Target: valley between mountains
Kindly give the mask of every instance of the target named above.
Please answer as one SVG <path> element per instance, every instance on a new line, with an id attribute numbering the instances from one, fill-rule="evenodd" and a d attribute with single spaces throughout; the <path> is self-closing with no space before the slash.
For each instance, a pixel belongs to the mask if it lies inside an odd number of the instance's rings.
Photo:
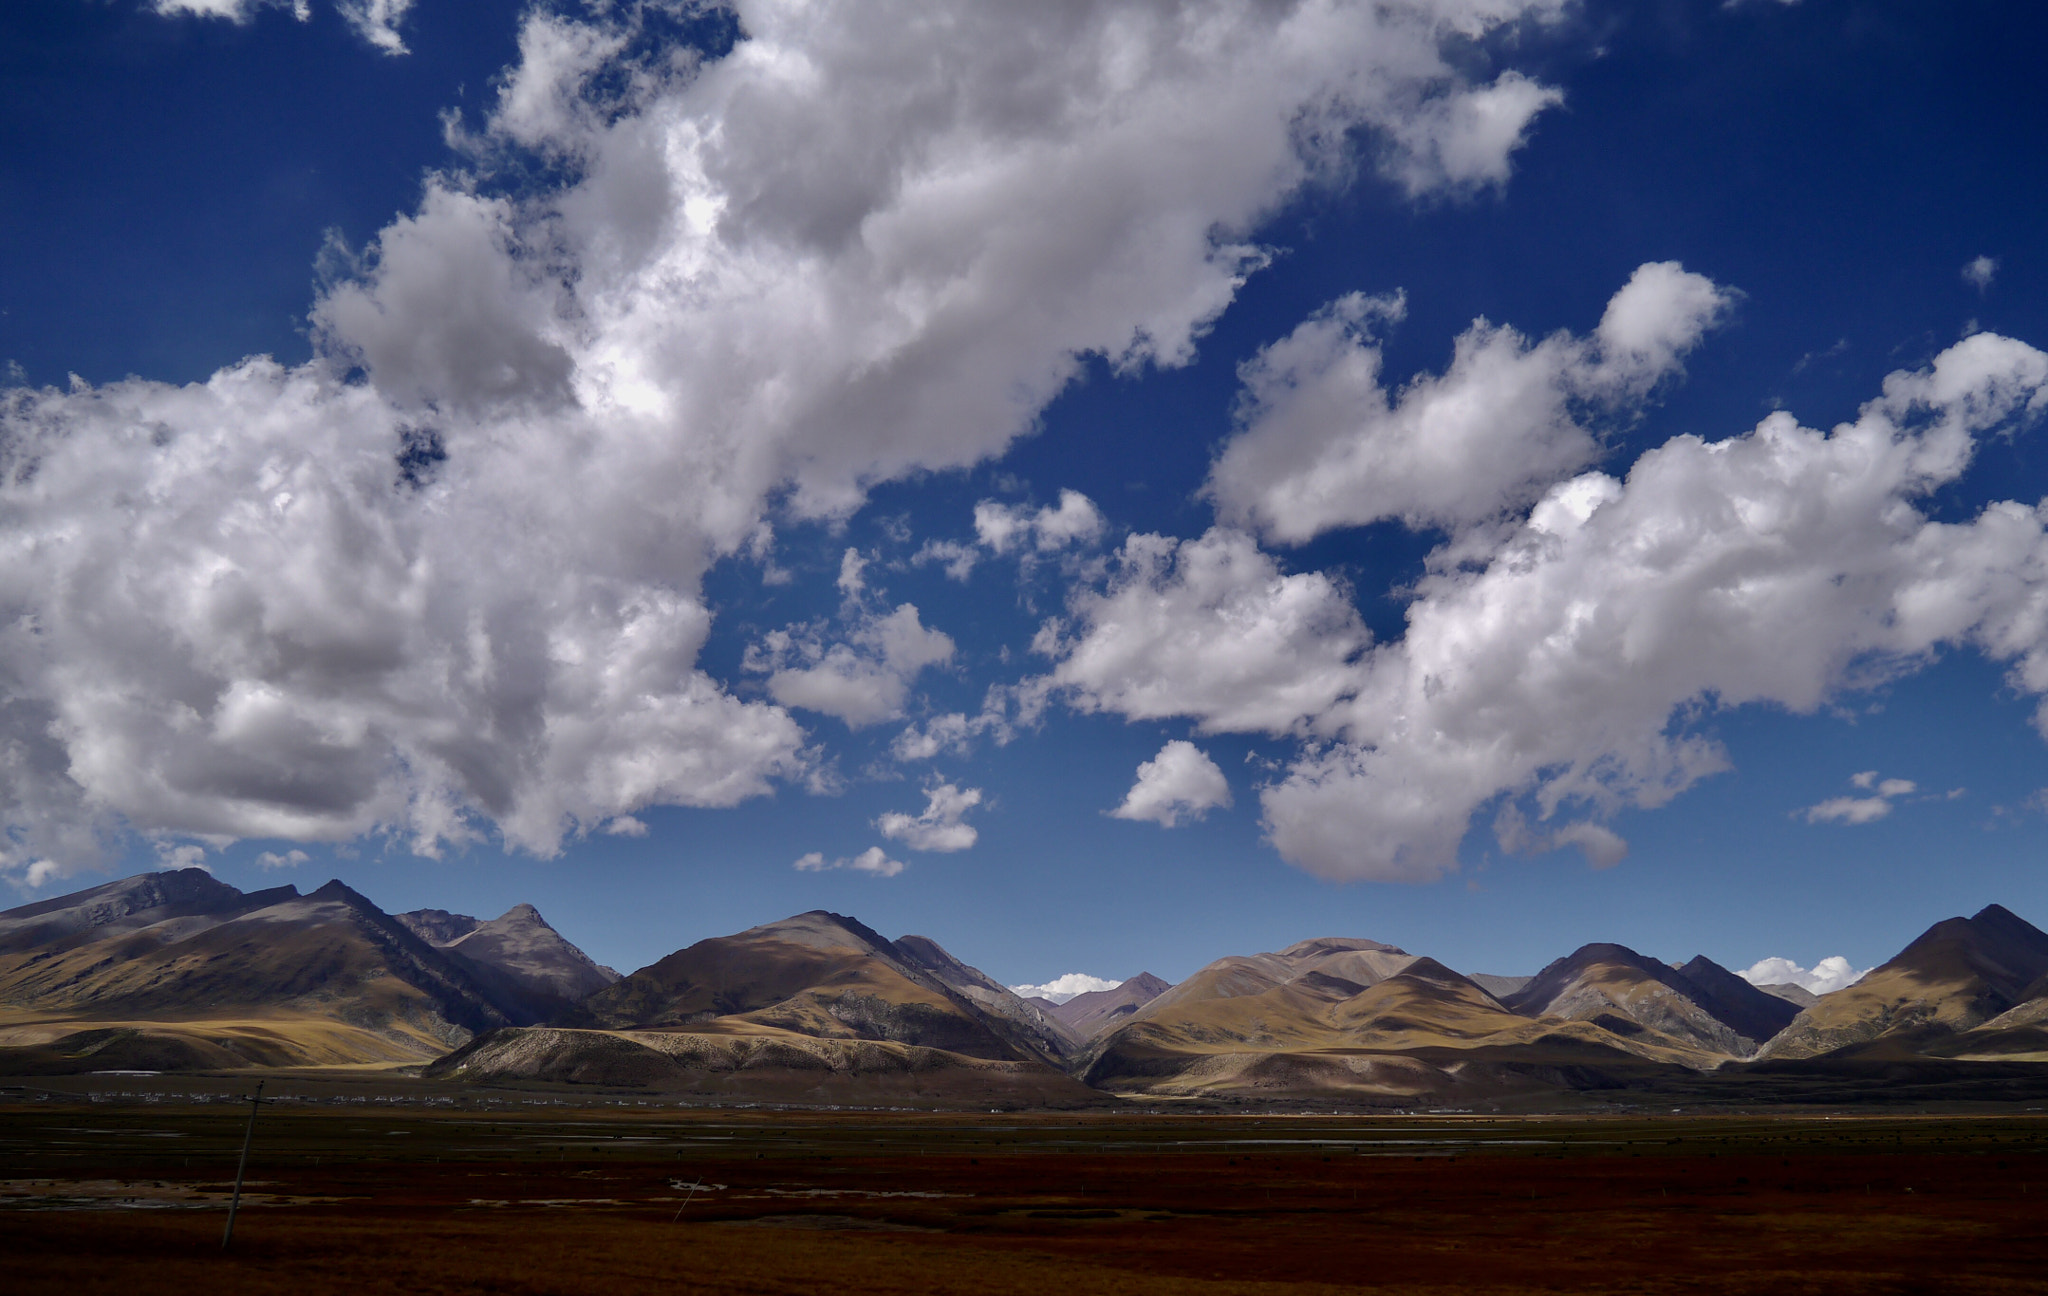
<path id="1" fill-rule="evenodd" d="M 1474 1106 L 1508 1109 L 1671 1102 L 1756 1104 L 1963 1103 L 2048 1099 L 2048 934 L 2000 906 L 1942 921 L 1853 985 L 1819 997 L 1793 986 L 1755 986 L 1703 956 L 1674 967 L 1615 944 L 1588 944 L 1526 978 L 1463 974 L 1430 958 L 1364 938 L 1312 938 L 1275 952 L 1221 957 L 1175 986 L 1149 974 L 1061 1003 L 1022 998 L 924 936 L 886 937 L 852 918 L 819 910 L 692 945 L 626 976 L 595 963 L 525 904 L 489 921 L 433 909 L 391 915 L 337 880 L 303 896 L 292 886 L 246 893 L 195 869 L 145 874 L 0 913 L 0 1075 L 307 1070 L 406 1075 L 449 1084 L 625 1089 L 719 1102 L 1078 1109 L 1137 1101 L 1200 1106 L 1264 1102 L 1357 1109 Z"/>

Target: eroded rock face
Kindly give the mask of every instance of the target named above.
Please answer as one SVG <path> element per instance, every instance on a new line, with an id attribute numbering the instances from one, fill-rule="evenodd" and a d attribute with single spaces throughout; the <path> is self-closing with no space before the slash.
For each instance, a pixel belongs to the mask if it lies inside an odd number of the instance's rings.
<path id="1" fill-rule="evenodd" d="M 480 918 L 439 909 L 430 908 L 392 915 L 395 919 L 428 943 L 438 946 L 445 946 L 471 933 L 484 924 Z"/>

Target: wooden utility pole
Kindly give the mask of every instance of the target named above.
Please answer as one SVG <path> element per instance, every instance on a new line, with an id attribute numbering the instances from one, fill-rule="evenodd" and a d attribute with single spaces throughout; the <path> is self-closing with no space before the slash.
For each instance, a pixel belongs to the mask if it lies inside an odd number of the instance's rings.
<path id="1" fill-rule="evenodd" d="M 264 1081 L 257 1080 L 255 1091 L 250 1098 L 251 1107 L 239 1161 L 227 1220 L 221 1247 L 225 1250 L 231 1241 L 236 1215 L 238 1209 L 257 1113 L 260 1106 Z"/>

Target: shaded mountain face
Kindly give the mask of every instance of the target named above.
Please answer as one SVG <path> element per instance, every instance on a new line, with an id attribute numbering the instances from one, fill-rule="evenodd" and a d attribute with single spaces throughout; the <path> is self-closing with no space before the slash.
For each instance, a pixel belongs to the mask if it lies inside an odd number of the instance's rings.
<path id="1" fill-rule="evenodd" d="M 57 1031 L 64 1024 L 129 1023 L 114 1031 L 184 1040 L 169 1055 L 195 1057 L 206 1066 L 422 1060 L 485 1030 L 532 1020 L 520 1002 L 480 980 L 470 964 L 437 950 L 338 880 L 305 897 L 289 886 L 246 895 L 194 869 L 177 874 L 147 874 L 0 915 L 0 1001 L 18 1036 L 26 1023 Z M 119 1065 L 95 1046 L 96 1069 Z"/>
<path id="2" fill-rule="evenodd" d="M 1051 1004 L 1047 1000 L 1045 1011 L 1062 1023 L 1080 1040 L 1088 1040 L 1127 1019 L 1147 1004 L 1172 988 L 1171 984 L 1147 972 L 1143 972 L 1110 989 L 1080 994 L 1062 1004 Z"/>
<path id="3" fill-rule="evenodd" d="M 1780 1033 L 1797 1015 L 1798 1008 L 1783 997 L 1772 995 L 1700 954 L 1678 969 L 1679 977 L 1693 989 L 1693 1000 L 1743 1037 L 1761 1044 Z"/>
<path id="4" fill-rule="evenodd" d="M 1020 1034 L 1029 1041 L 1029 1051 L 1046 1059 L 1062 1059 L 1079 1050 L 1084 1038 L 1059 1017 L 1014 994 L 1008 988 L 958 960 L 929 938 L 908 934 L 893 943 L 892 952 L 903 963 L 934 978 L 969 1001 L 983 1013 L 1009 1025 L 1009 1033 Z"/>
<path id="5" fill-rule="evenodd" d="M 142 874 L 0 913 L 0 953 L 26 949 L 53 948 L 80 941 L 100 939 L 182 918 L 206 918 L 242 912 L 298 893 L 295 887 L 285 886 L 248 895 L 197 868 Z"/>
<path id="6" fill-rule="evenodd" d="M 1058 1066 L 1073 1045 L 1068 1033 L 1006 989 L 922 937 L 893 943 L 854 919 L 820 910 L 732 935 L 701 941 L 629 976 L 586 1000 L 564 1023 L 613 1030 L 670 1029 L 727 1034 L 785 1032 L 825 1039 L 862 1039 L 933 1048 L 983 1060 L 1027 1060 Z"/>
<path id="7" fill-rule="evenodd" d="M 601 967 L 549 925 L 533 905 L 521 903 L 491 922 L 432 908 L 393 917 L 434 946 L 459 956 L 473 965 L 484 980 L 501 984 L 507 993 L 528 1001 L 534 1021 L 558 1015 L 566 1008 L 620 979 L 618 974 Z"/>
<path id="8" fill-rule="evenodd" d="M 438 947 L 444 947 L 470 934 L 483 924 L 483 920 L 467 915 L 430 908 L 392 915 L 396 920 L 427 942 Z"/>
<path id="9" fill-rule="evenodd" d="M 1926 1051 L 1947 1057 L 1989 1061 L 2019 1061 L 2048 1062 L 2048 975 L 2043 975 L 2023 989 L 2015 1006 L 1950 1040 L 1933 1041 Z"/>
<path id="10" fill-rule="evenodd" d="M 1526 976 L 1507 976 L 1479 973 L 1469 974 L 1469 979 L 1492 995 L 1497 999 L 1503 999 L 1523 989 L 1533 978 Z"/>
<path id="11" fill-rule="evenodd" d="M 1730 1057 L 1748 1057 L 1786 1025 L 1797 1011 L 1783 1001 L 1762 992 L 1702 956 L 1679 970 L 1616 944 L 1596 942 L 1552 963 L 1503 1002 L 1518 1015 L 1607 1023 L 1610 1019 L 1651 1029 L 1700 1049 Z"/>
<path id="12" fill-rule="evenodd" d="M 1811 1007 L 1819 1002 L 1820 996 L 1802 986 L 1791 983 L 1773 983 L 1755 987 L 1767 994 L 1792 1004 L 1797 1010 Z"/>
<path id="13" fill-rule="evenodd" d="M 1771 1059 L 1809 1058 L 1853 1048 L 1898 1052 L 1968 1048 L 1968 1042 L 1949 1038 L 1974 1032 L 2040 996 L 2048 973 L 2048 935 L 1999 905 L 1989 906 L 1969 918 L 1955 917 L 1936 924 L 1897 955 L 1852 985 L 1831 993 L 1800 1013 L 1764 1052 Z"/>

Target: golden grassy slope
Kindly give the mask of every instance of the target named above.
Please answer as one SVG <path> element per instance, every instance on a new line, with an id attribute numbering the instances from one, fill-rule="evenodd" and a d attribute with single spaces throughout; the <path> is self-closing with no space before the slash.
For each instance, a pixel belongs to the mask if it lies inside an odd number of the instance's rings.
<path id="1" fill-rule="evenodd" d="M 370 1030 L 328 1018 L 271 1014 L 167 1021 L 99 1017 L 71 1018 L 12 1013 L 0 1015 L 0 1074 L 29 1075 L 104 1070 L 234 1070 L 255 1067 L 344 1067 L 417 1065 L 445 1053 L 447 1045 L 430 1034 L 405 1028 Z"/>
<path id="2" fill-rule="evenodd" d="M 1517 1016 L 1476 984 L 1430 959 L 1420 958 L 1380 983 L 1349 995 L 1334 979 L 1305 978 L 1258 993 L 1180 1003 L 1111 1031 L 1092 1052 L 1083 1077 L 1112 1091 L 1167 1096 L 1377 1095 L 1397 1098 L 1447 1094 L 1474 1084 L 1512 1089 L 1552 1083 L 1566 1070 L 1674 1065 L 1698 1070 L 1718 1064 L 1720 1057 L 1646 1027 L 1621 1035 L 1590 1022 Z"/>
<path id="3" fill-rule="evenodd" d="M 990 1059 L 1015 1059 L 1021 1054 L 943 990 L 918 980 L 896 964 L 886 939 L 835 915 L 807 914 L 730 936 L 703 940 L 637 972 L 583 1002 L 576 1024 L 610 1030 L 682 1028 L 724 1034 L 760 1027 L 824 1039 L 893 1041 Z"/>

